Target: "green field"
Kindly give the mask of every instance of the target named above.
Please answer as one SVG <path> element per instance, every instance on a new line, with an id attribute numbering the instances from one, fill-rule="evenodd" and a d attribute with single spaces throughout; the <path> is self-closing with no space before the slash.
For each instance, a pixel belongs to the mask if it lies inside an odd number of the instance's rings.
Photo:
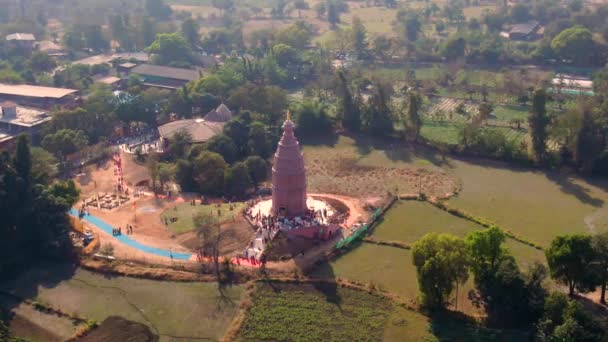
<path id="1" fill-rule="evenodd" d="M 253 298 L 253 305 L 240 332 L 239 341 L 376 341 L 381 340 L 389 342 L 405 341 L 490 340 L 497 338 L 504 341 L 516 341 L 526 337 L 518 334 L 505 334 L 480 327 L 449 316 L 438 315 L 431 317 L 394 305 L 383 299 L 365 292 L 330 285 L 310 284 L 289 285 L 283 284 L 260 284 L 256 288 Z"/>
<path id="2" fill-rule="evenodd" d="M 164 222 L 166 216 L 168 219 L 168 226 L 174 233 L 179 234 L 185 233 L 193 230 L 196 228 L 192 220 L 195 214 L 200 213 L 209 214 L 216 218 L 218 217 L 218 209 L 220 222 L 226 222 L 235 219 L 246 205 L 244 202 L 237 202 L 230 204 L 224 203 L 217 205 L 218 204 L 200 205 L 199 204 L 192 206 L 189 201 L 186 203 L 181 203 L 173 207 L 168 209 L 161 215 L 161 219 Z M 177 218 L 177 221 L 171 222 L 170 218 Z M 229 210 L 232 206 L 233 210 Z"/>
<path id="3" fill-rule="evenodd" d="M 503 163 L 480 160 L 476 161 L 452 160 L 450 164 L 452 174 L 462 180 L 462 191 L 450 201 L 451 205 L 464 210 L 474 215 L 486 218 L 536 243 L 546 247 L 555 236 L 568 233 L 594 233 L 608 230 L 608 209 L 606 205 L 608 194 L 605 190 L 606 184 L 599 182 L 591 184 L 584 180 L 554 173 L 546 173 L 523 168 L 507 166 Z"/>
<path id="4" fill-rule="evenodd" d="M 181 283 L 120 277 L 106 277 L 79 269 L 72 273 L 64 268 L 60 268 L 55 266 L 30 272 L 12 281 L 3 283 L 0 288 L 26 298 L 35 298 L 55 308 L 100 322 L 109 316 L 116 315 L 148 325 L 152 331 L 162 337 L 175 336 L 187 339 L 209 339 L 216 340 L 222 337 L 237 310 L 243 290 L 241 286 L 234 286 L 226 290 L 221 297 L 215 283 Z"/>
<path id="5" fill-rule="evenodd" d="M 431 141 L 454 145 L 458 144 L 460 140 L 460 133 L 464 125 L 460 123 L 450 122 L 434 122 L 429 120 L 425 120 L 421 129 L 421 136 Z"/>

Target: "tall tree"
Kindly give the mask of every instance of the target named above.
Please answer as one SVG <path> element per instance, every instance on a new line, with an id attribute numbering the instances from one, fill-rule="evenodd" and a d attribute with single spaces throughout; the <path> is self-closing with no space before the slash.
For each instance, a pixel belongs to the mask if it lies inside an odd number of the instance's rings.
<path id="1" fill-rule="evenodd" d="M 266 180 L 268 173 L 267 164 L 265 160 L 258 156 L 249 156 L 245 161 L 251 180 L 255 188 L 257 188 L 260 182 Z"/>
<path id="2" fill-rule="evenodd" d="M 332 28 L 336 28 L 338 23 L 340 22 L 340 13 L 334 1 L 329 0 L 326 9 L 327 7 L 327 19 L 330 24 Z"/>
<path id="3" fill-rule="evenodd" d="M 350 91 L 348 82 L 343 71 L 337 71 L 338 85 L 337 89 L 338 103 L 338 111 L 337 109 L 338 117 L 341 119 L 343 127 L 352 131 L 358 131 L 361 126 L 361 112 L 360 108 L 354 99 Z"/>
<path id="4" fill-rule="evenodd" d="M 192 52 L 188 42 L 186 40 L 180 33 L 176 32 L 174 33 L 162 33 L 157 35 L 155 41 L 145 50 L 148 52 L 157 55 L 156 59 L 159 64 L 167 64 L 179 62 L 184 62 L 189 63 L 192 57 L 191 54 Z"/>
<path id="5" fill-rule="evenodd" d="M 599 283 L 601 287 L 601 291 L 600 302 L 606 305 L 606 298 L 605 300 L 606 290 L 606 286 L 608 282 L 608 232 L 603 232 L 592 237 L 592 243 L 593 249 L 595 253 L 597 266 L 598 277 Z"/>
<path id="6" fill-rule="evenodd" d="M 596 161 L 604 151 L 606 143 L 605 138 L 601 131 L 606 130 L 597 119 L 593 110 L 588 103 L 581 103 L 580 107 L 576 109 L 581 112 L 579 118 L 580 121 L 576 135 L 575 140 L 574 158 L 580 171 L 585 174 L 587 174 L 591 172 Z"/>
<path id="7" fill-rule="evenodd" d="M 228 166 L 222 157 L 222 156 L 217 153 L 208 151 L 204 151 L 193 161 L 192 170 L 192 176 L 200 192 L 208 194 L 221 194 L 224 184 L 224 173 Z"/>
<path id="8" fill-rule="evenodd" d="M 546 99 L 546 95 L 543 89 L 538 89 L 534 92 L 531 111 L 528 120 L 531 129 L 532 145 L 535 157 L 539 163 L 544 163 L 546 159 L 546 143 L 548 135 L 547 128 L 550 119 L 547 116 L 545 105 Z"/>
<path id="9" fill-rule="evenodd" d="M 591 237 L 587 235 L 575 234 L 570 235 L 562 235 L 554 238 L 549 249 L 548 248 L 545 252 L 552 278 L 558 282 L 568 286 L 570 296 L 574 295 L 575 290 L 586 293 L 594 289 L 595 285 L 595 278 L 590 265 L 595 259 L 595 255 L 591 243 Z"/>
<path id="10" fill-rule="evenodd" d="M 429 308 L 434 309 L 439 309 L 444 308 L 448 301 L 450 295 L 458 284 L 464 284 L 468 278 L 468 255 L 466 246 L 463 240 L 452 235 L 446 234 L 429 233 L 424 236 L 414 244 L 412 250 L 413 262 L 417 271 L 417 277 L 421 295 L 422 303 Z"/>
<path id="11" fill-rule="evenodd" d="M 194 48 L 198 46 L 200 42 L 199 27 L 196 21 L 192 18 L 188 18 L 182 22 L 181 27 L 181 31 L 183 36 L 190 45 L 191 48 Z"/>
<path id="12" fill-rule="evenodd" d="M 244 162 L 238 162 L 231 167 L 226 169 L 224 176 L 224 191 L 228 194 L 234 196 L 240 196 L 246 194 L 247 192 L 253 184 L 247 166 Z"/>
<path id="13" fill-rule="evenodd" d="M 367 34 L 366 29 L 363 23 L 359 17 L 355 16 L 352 21 L 351 29 L 352 31 L 352 40 L 353 48 L 358 59 L 362 60 L 367 58 L 368 54 L 368 49 Z"/>
<path id="14" fill-rule="evenodd" d="M 171 16 L 172 12 L 171 8 L 166 4 L 165 4 L 163 0 L 146 0 L 145 5 L 145 9 L 148 15 L 160 20 L 167 20 Z"/>
<path id="15" fill-rule="evenodd" d="M 410 131 L 413 136 L 413 141 L 418 142 L 419 137 L 422 124 L 422 120 L 419 113 L 421 101 L 419 95 L 412 91 L 408 95 L 406 125 L 406 129 Z"/>
<path id="16" fill-rule="evenodd" d="M 29 184 L 30 179 L 31 175 L 32 165 L 31 156 L 28 137 L 25 135 L 20 135 L 17 139 L 16 149 L 15 156 L 14 164 L 17 175 L 24 181 Z"/>

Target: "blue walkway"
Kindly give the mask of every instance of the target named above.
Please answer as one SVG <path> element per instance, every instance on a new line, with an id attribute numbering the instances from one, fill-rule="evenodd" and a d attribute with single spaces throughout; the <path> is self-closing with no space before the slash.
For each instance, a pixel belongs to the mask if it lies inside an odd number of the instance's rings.
<path id="1" fill-rule="evenodd" d="M 152 254 L 169 258 L 173 255 L 173 259 L 180 260 L 189 260 L 193 254 L 172 252 L 171 251 L 153 247 L 142 244 L 132 239 L 126 235 L 121 235 L 119 236 L 114 236 L 115 239 L 129 246 L 137 249 L 146 253 Z M 93 215 L 88 215 L 83 218 L 83 220 L 93 225 L 111 235 L 114 227 Z M 69 214 L 78 218 L 78 210 L 72 208 L 69 213 Z"/>

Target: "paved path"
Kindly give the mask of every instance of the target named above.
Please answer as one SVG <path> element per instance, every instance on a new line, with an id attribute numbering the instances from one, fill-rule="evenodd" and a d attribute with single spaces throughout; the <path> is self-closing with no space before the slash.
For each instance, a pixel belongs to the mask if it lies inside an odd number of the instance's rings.
<path id="1" fill-rule="evenodd" d="M 163 257 L 171 258 L 171 254 L 175 260 L 190 260 L 193 255 L 189 253 L 180 253 L 145 245 L 133 239 L 126 235 L 113 236 L 112 233 L 114 227 L 93 215 L 85 215 L 83 220 L 112 236 L 120 242 L 143 252 Z M 78 210 L 72 208 L 69 213 L 74 217 L 78 217 Z"/>

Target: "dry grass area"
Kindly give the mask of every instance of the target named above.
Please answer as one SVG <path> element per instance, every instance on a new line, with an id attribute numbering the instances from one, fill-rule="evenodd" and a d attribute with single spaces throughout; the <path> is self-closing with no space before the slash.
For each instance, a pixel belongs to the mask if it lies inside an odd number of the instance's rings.
<path id="1" fill-rule="evenodd" d="M 388 192 L 409 193 L 417 193 L 420 188 L 429 195 L 442 196 L 458 191 L 458 181 L 449 175 L 440 167 L 441 162 L 435 159 L 434 155 L 421 152 L 416 153 L 407 147 L 393 143 L 386 143 L 355 137 L 338 136 L 337 141 L 333 141 L 326 144 L 311 144 L 315 141 L 304 141 L 303 152 L 307 169 L 308 189 L 317 192 L 341 194 L 364 198 L 384 195 Z"/>

